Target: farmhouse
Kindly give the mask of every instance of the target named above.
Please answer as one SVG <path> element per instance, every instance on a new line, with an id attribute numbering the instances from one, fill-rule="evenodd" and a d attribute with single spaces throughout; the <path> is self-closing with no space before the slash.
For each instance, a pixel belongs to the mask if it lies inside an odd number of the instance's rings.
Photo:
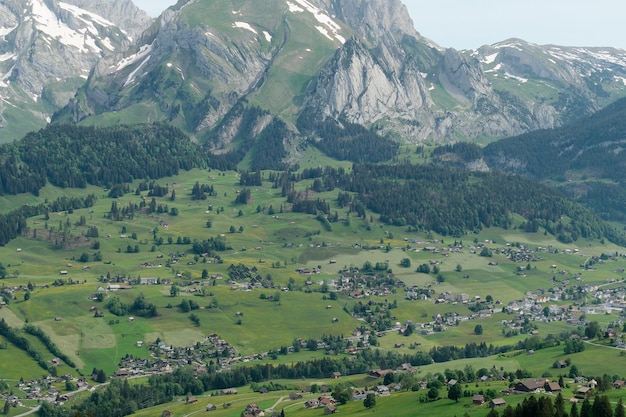
<path id="1" fill-rule="evenodd" d="M 502 398 L 495 398 L 497 399 L 492 399 L 489 404 L 490 409 L 491 408 L 500 407 L 506 405 L 506 401 Z"/>
<path id="2" fill-rule="evenodd" d="M 545 380 L 546 379 L 541 378 L 537 379 L 529 379 L 522 381 L 518 382 L 515 386 L 514 390 L 520 392 L 527 392 L 525 393 L 533 392 L 537 392 L 544 388 Z"/>
<path id="3" fill-rule="evenodd" d="M 545 388 L 546 388 L 546 391 L 551 392 L 561 392 L 562 390 L 561 386 L 557 383 L 559 382 L 548 382 Z"/>
<path id="4" fill-rule="evenodd" d="M 582 397 L 586 397 L 590 395 L 591 395 L 592 388 L 591 388 L 588 386 L 582 386 L 584 387 L 580 387 L 576 392 L 576 396 Z"/>
<path id="5" fill-rule="evenodd" d="M 481 405 L 485 403 L 484 395 L 476 394 L 472 396 L 472 404 L 475 405 Z"/>
<path id="6" fill-rule="evenodd" d="M 330 404 L 326 406 L 324 410 L 324 415 L 335 414 L 337 411 L 336 405 Z"/>

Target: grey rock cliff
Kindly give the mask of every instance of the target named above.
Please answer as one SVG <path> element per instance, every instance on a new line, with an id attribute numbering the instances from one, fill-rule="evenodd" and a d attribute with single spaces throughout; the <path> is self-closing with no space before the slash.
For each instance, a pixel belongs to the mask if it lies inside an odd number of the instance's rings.
<path id="1" fill-rule="evenodd" d="M 4 99 L 0 108 L 0 141 L 10 139 L 43 126 L 54 111 L 65 105 L 88 76 L 91 69 L 100 58 L 131 45 L 132 35 L 137 35 L 150 24 L 151 20 L 145 13 L 136 8 L 130 0 L 117 0 L 113 2 L 101 2 L 94 0 L 70 0 L 62 2 L 55 0 L 34 0 L 25 5 L 23 1 L 11 0 L 0 0 L 0 35 L 3 41 L 0 45 L 0 94 Z M 6 115 L 9 111 L 12 119 L 21 121 L 21 127 L 10 124 Z M 123 26 L 119 26 L 113 21 L 119 21 Z"/>

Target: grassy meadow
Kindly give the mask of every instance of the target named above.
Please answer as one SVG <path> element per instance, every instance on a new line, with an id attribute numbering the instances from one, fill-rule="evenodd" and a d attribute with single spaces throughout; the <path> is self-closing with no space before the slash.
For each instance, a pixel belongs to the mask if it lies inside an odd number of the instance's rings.
<path id="1" fill-rule="evenodd" d="M 319 280 L 338 279 L 340 269 L 384 262 L 406 286 L 430 287 L 435 298 L 445 292 L 498 300 L 501 307 L 538 289 L 550 290 L 558 282 L 580 274 L 579 285 L 605 285 L 609 279 L 619 280 L 611 288 L 621 287 L 620 268 L 626 267 L 623 258 L 596 264 L 594 271 L 580 268 L 590 257 L 624 250 L 609 243 L 582 240 L 565 246 L 548 235 L 495 228 L 455 238 L 419 233 L 379 223 L 374 212 L 361 219 L 351 215 L 349 224 L 333 223 L 330 232 L 312 215 L 288 212 L 285 200 L 269 181 L 252 188 L 249 204 L 234 204 L 240 188 L 238 173 L 195 170 L 155 182 L 170 189 L 169 195 L 155 199 L 169 208 L 169 213 L 137 214 L 120 222 L 107 217 L 114 200 L 107 197 L 107 190 L 96 187 L 79 190 L 66 190 L 48 186 L 38 196 L 0 197 L 2 211 L 59 197 L 93 193 L 99 198 L 93 208 L 30 218 L 28 232 L 0 249 L 0 259 L 8 275 L 0 283 L 15 290 L 9 304 L 0 308 L 0 315 L 11 327 L 20 328 L 26 323 L 41 327 L 54 343 L 77 364 L 75 370 L 61 364 L 60 373 L 89 374 L 94 367 L 112 374 L 125 354 L 146 358 L 150 354 L 145 346 L 158 338 L 172 346 L 190 346 L 214 332 L 230 343 L 241 356 L 292 345 L 295 338 L 316 339 L 324 335 L 348 335 L 366 323 L 347 314 L 359 300 L 342 295 L 332 299 L 320 290 Z M 588 345 L 584 351 L 566 356 L 561 346 L 537 351 L 533 356 L 518 350 L 494 357 L 469 359 L 420 367 L 418 376 L 466 367 L 530 370 L 535 376 L 559 374 L 551 365 L 559 359 L 570 359 L 579 369 L 595 374 L 626 375 L 626 357 L 617 349 Z M 512 345 L 528 337 L 526 333 L 504 338 L 502 321 L 514 316 L 497 311 L 489 318 L 465 321 L 429 335 L 417 331 L 407 338 L 392 330 L 377 339 L 381 350 L 409 354 L 439 346 L 474 344 Z M 291 416 L 322 415 L 322 410 L 303 410 L 301 401 L 285 401 L 286 392 L 259 395 L 242 390 L 242 394 L 227 398 L 202 397 L 198 403 L 188 405 L 182 401 L 135 413 L 144 417 L 168 409 L 176 415 L 199 414 L 210 401 L 218 406 L 214 416 L 239 416 L 248 401 L 271 407 L 275 402 Z M 458 404 L 445 400 L 421 405 L 418 393 L 407 392 L 379 399 L 376 407 L 367 411 L 359 401 L 340 407 L 345 415 L 414 415 L 417 405 L 426 414 L 437 413 L 443 416 L 487 414 L 484 408 L 469 406 L 467 397 Z M 472 314 L 467 304 L 406 300 L 403 288 L 395 288 L 390 294 L 370 297 L 373 302 L 395 301 L 394 319 L 399 322 L 428 323 L 436 316 L 454 312 L 463 317 Z M 5 379 L 36 378 L 45 372 L 26 353 L 0 338 L 0 375 Z M 132 285 L 132 289 L 108 293 L 103 303 L 92 299 L 107 275 L 171 280 L 181 288 L 177 297 L 170 296 L 170 285 Z M 104 306 L 113 295 L 129 305 L 140 294 L 158 307 L 158 318 L 114 316 Z M 228 267 L 241 263 L 256 268 L 259 276 L 273 281 L 275 288 L 244 291 L 229 282 Z M 224 263 L 208 263 L 192 252 L 191 244 L 177 244 L 180 239 L 200 240 L 223 235 L 232 249 L 219 253 Z M 519 267 L 526 269 L 526 263 L 516 263 L 496 251 L 507 243 L 558 250 L 540 253 L 541 260 L 531 263 L 524 277 L 517 274 Z M 322 357 L 324 353 L 304 351 L 266 360 L 283 364 Z M 537 323 L 540 337 L 575 329 L 563 322 Z M 217 194 L 204 200 L 191 200 L 191 191 L 195 183 L 213 185 Z M 177 307 L 184 298 L 198 302 L 197 324 Z M 119 208 L 150 198 L 144 190 L 139 196 L 132 192 L 115 200 Z M 338 208 L 336 191 L 315 194 L 343 216 L 346 210 Z M 459 252 L 425 252 L 424 246 L 445 248 L 456 240 L 465 244 Z M 481 243 L 495 251 L 493 258 L 485 258 L 467 247 Z M 603 326 L 620 318 L 618 313 L 588 316 Z M 54 357 L 38 339 L 26 336 L 47 361 Z M 440 276 L 415 272 L 420 264 L 437 264 Z M 319 268 L 318 276 L 298 275 L 296 268 Z M 90 226 L 98 229 L 99 237 L 85 237 Z M 309 162 L 313 166 L 323 156 L 312 153 Z M 479 322 L 484 330 L 479 336 L 473 331 Z M 301 189 L 311 185 L 310 180 L 296 185 Z M 170 263 L 170 254 L 177 254 L 178 263 Z M 104 312 L 104 317 L 95 317 L 94 309 Z M 164 240 L 162 245 L 155 244 L 155 236 Z M 24 299 L 29 282 L 33 288 Z M 172 207 L 178 210 L 178 215 L 170 215 Z M 363 377 L 354 384 L 368 383 Z M 567 305 L 571 300 L 551 303 Z M 280 291 L 291 284 L 292 291 Z"/>

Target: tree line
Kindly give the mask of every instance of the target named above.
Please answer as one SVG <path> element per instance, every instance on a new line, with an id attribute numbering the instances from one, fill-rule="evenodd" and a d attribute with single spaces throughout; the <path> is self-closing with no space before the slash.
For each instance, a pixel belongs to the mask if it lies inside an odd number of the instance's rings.
<path id="1" fill-rule="evenodd" d="M 517 214 L 531 221 L 535 220 L 550 233 L 563 241 L 570 242 L 582 238 L 598 239 L 605 238 L 622 246 L 626 245 L 626 237 L 581 204 L 572 201 L 554 189 L 519 176 L 495 172 L 480 173 L 433 164 L 418 165 L 403 163 L 398 165 L 375 164 L 354 164 L 352 171 L 341 174 L 336 170 L 329 170 L 325 175 L 335 177 L 335 182 L 340 189 L 356 193 L 358 199 L 369 209 L 379 214 L 381 221 L 400 226 L 410 226 L 419 230 L 434 231 L 442 235 L 461 236 L 467 233 L 495 226 L 507 229 L 514 227 L 512 214 Z M 569 217 L 569 222 L 562 220 Z"/>

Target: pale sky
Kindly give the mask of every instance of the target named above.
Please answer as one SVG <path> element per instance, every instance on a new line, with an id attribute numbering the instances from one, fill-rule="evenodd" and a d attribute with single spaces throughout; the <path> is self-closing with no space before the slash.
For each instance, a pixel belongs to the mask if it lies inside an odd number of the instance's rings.
<path id="1" fill-rule="evenodd" d="M 419 33 L 444 47 L 452 47 L 456 49 L 474 49 L 486 44 L 491 44 L 515 37 L 535 44 L 554 44 L 562 46 L 593 46 L 604 47 L 609 46 L 626 49 L 626 26 L 623 21 L 626 16 L 626 2 L 621 0 L 438 0 L 403 0 Z M 132 0 L 141 8 L 147 11 L 150 16 L 156 17 L 168 6 L 176 3 L 176 0 Z"/>

